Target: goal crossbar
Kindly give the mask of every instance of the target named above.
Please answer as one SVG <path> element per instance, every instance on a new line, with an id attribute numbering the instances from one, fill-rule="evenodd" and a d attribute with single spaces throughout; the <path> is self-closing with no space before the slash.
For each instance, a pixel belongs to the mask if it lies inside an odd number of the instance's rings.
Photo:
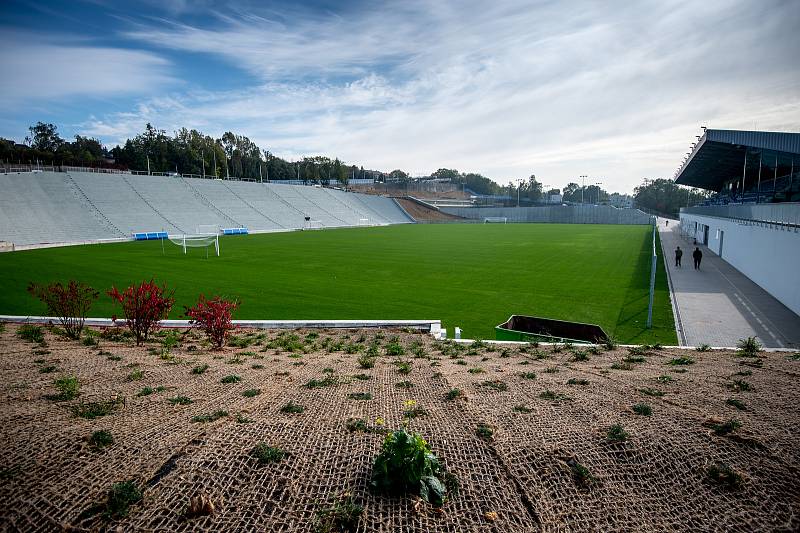
<path id="1" fill-rule="evenodd" d="M 484 223 L 504 223 L 504 224 L 508 222 L 508 218 L 506 217 L 484 217 Z"/>
<path id="2" fill-rule="evenodd" d="M 197 248 L 214 246 L 217 257 L 220 255 L 219 248 L 219 234 L 214 234 L 204 233 L 202 234 L 193 234 L 189 235 L 185 234 L 179 235 L 168 235 L 168 240 L 174 244 L 182 247 L 185 255 L 188 248 Z"/>

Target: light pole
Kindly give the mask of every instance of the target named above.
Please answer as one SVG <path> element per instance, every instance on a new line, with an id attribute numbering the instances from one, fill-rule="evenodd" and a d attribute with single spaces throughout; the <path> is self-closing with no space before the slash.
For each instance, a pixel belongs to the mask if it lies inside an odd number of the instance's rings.
<path id="1" fill-rule="evenodd" d="M 517 181 L 518 185 L 518 192 L 517 207 L 520 207 L 520 197 L 521 183 L 525 180 L 523 179 L 518 179 L 514 180 Z"/>
<path id="2" fill-rule="evenodd" d="M 582 175 L 578 177 L 580 177 L 582 182 L 581 193 L 581 204 L 585 203 L 584 202 L 584 201 L 585 179 L 589 176 L 585 175 Z"/>
<path id="3" fill-rule="evenodd" d="M 595 184 L 597 187 L 597 197 L 596 204 L 600 204 L 599 203 L 600 187 L 598 187 L 604 183 L 602 182 L 596 182 Z"/>

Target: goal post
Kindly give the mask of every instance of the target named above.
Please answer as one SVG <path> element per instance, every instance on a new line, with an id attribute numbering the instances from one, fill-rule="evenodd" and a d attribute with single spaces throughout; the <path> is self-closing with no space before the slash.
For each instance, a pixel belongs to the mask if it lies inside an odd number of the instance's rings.
<path id="1" fill-rule="evenodd" d="M 185 234 L 179 235 L 169 235 L 168 240 L 172 243 L 178 246 L 181 246 L 184 254 L 187 254 L 187 248 L 198 248 L 202 247 L 206 248 L 206 254 L 208 257 L 208 248 L 213 246 L 215 251 L 216 256 L 220 257 L 219 238 L 219 234 L 214 234 L 206 233 L 204 234 L 197 234 L 189 235 Z"/>
<path id="2" fill-rule="evenodd" d="M 509 221 L 507 217 L 484 217 L 484 224 L 489 223 L 501 223 L 505 224 Z"/>

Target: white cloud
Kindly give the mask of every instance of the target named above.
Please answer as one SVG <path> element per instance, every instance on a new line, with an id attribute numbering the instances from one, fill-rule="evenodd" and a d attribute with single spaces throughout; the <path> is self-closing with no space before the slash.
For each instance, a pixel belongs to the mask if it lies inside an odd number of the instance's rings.
<path id="1" fill-rule="evenodd" d="M 582 173 L 597 176 L 609 190 L 629 191 L 645 177 L 670 177 L 701 124 L 724 128 L 800 130 L 800 76 L 794 54 L 800 47 L 798 10 L 783 1 L 756 3 L 733 0 L 702 4 L 671 2 L 549 4 L 524 2 L 481 3 L 413 1 L 334 15 L 305 12 L 222 14 L 211 28 L 172 23 L 137 27 L 127 37 L 175 50 L 220 56 L 261 80 L 255 86 L 224 92 L 190 92 L 149 100 L 133 112 L 88 121 L 88 133 L 112 131 L 120 137 L 140 132 L 145 121 L 169 130 L 186 125 L 217 135 L 228 129 L 243 133 L 281 156 L 324 153 L 380 169 L 400 168 L 421 173 L 444 167 L 481 172 L 501 182 L 534 173 L 548 185 L 562 186 Z"/>
<path id="2" fill-rule="evenodd" d="M 166 86 L 174 86 L 175 82 L 168 73 L 169 62 L 152 53 L 134 50 L 92 46 L 84 40 L 69 38 L 58 41 L 33 33 L 4 32 L 0 38 L 0 47 L 4 51 L 0 56 L 0 93 L 6 103 L 16 104 L 75 97 L 117 97 L 121 95 L 152 94 L 161 91 Z"/>

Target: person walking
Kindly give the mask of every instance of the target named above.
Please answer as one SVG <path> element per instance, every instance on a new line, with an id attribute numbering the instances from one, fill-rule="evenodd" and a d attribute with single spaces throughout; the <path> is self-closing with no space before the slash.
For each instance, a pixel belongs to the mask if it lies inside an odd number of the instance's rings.
<path id="1" fill-rule="evenodd" d="M 694 268 L 699 271 L 703 253 L 699 250 L 699 247 L 696 247 L 695 250 L 692 255 L 693 255 L 694 263 Z"/>
<path id="2" fill-rule="evenodd" d="M 678 246 L 675 251 L 675 266 L 677 267 L 681 267 L 681 260 L 683 252 L 679 246 Z"/>

